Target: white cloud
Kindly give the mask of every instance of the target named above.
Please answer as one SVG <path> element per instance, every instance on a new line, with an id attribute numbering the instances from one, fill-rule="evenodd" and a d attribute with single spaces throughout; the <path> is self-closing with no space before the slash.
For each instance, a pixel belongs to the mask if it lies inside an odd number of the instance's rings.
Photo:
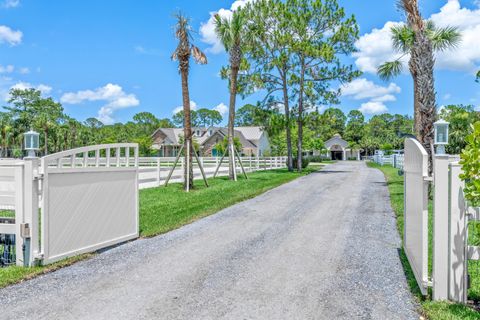
<path id="1" fill-rule="evenodd" d="M 398 55 L 394 50 L 391 39 L 391 35 L 390 31 L 392 27 L 402 24 L 399 22 L 394 22 L 388 21 L 382 29 L 375 29 L 359 38 L 355 44 L 358 51 L 352 54 L 356 59 L 356 64 L 359 69 L 365 72 L 376 73 L 378 66 L 383 62 L 395 59 Z"/>
<path id="2" fill-rule="evenodd" d="M 255 1 L 256 0 L 235 0 L 229 9 L 222 8 L 215 12 L 210 12 L 210 17 L 208 21 L 201 24 L 200 29 L 200 34 L 202 37 L 202 41 L 212 46 L 206 50 L 213 53 L 218 53 L 223 52 L 224 48 L 221 42 L 217 36 L 215 32 L 215 15 L 217 14 L 224 18 L 231 18 L 233 12 L 242 7 L 248 3 Z"/>
<path id="3" fill-rule="evenodd" d="M 8 65 L 4 66 L 0 65 L 0 73 L 12 73 L 14 70 L 15 69 L 13 65 Z"/>
<path id="4" fill-rule="evenodd" d="M 452 95 L 449 93 L 448 93 L 444 95 L 443 98 L 445 100 L 449 100 L 450 99 Z"/>
<path id="5" fill-rule="evenodd" d="M 401 92 L 401 88 L 395 83 L 390 83 L 387 87 L 378 85 L 364 78 L 354 79 L 352 82 L 346 84 L 341 87 L 341 91 L 343 96 L 351 97 L 356 100 L 369 99 L 375 99 L 378 101 L 395 101 L 393 94 L 397 94 Z"/>
<path id="6" fill-rule="evenodd" d="M 359 109 L 360 112 L 371 115 L 384 113 L 388 112 L 388 108 L 381 102 L 370 101 L 370 102 L 363 103 Z"/>
<path id="7" fill-rule="evenodd" d="M 359 78 L 341 87 L 342 95 L 357 100 L 369 100 L 361 104 L 360 111 L 365 114 L 377 114 L 387 112 L 388 108 L 386 107 L 385 102 L 389 102 L 396 101 L 396 97 L 395 94 L 399 94 L 401 92 L 401 88 L 396 83 L 391 83 L 387 86 L 381 86 L 376 84 L 371 81 L 364 78 Z"/>
<path id="8" fill-rule="evenodd" d="M 42 94 L 48 94 L 52 91 L 52 87 L 49 86 L 44 84 L 33 85 L 27 82 L 19 82 L 15 84 L 9 89 L 21 89 L 19 90 L 33 89 L 31 88 L 38 90 L 42 92 Z"/>
<path id="9" fill-rule="evenodd" d="M 137 54 L 146 55 L 160 56 L 161 55 L 161 51 L 157 49 L 144 48 L 146 47 L 139 45 L 138 45 L 134 47 L 134 50 Z"/>
<path id="10" fill-rule="evenodd" d="M 228 113 L 229 108 L 223 103 L 221 103 L 214 108 L 212 109 L 217 111 L 223 116 Z"/>
<path id="11" fill-rule="evenodd" d="M 19 73 L 22 74 L 26 74 L 30 73 L 30 69 L 26 67 L 23 67 L 19 69 Z"/>
<path id="12" fill-rule="evenodd" d="M 20 30 L 15 31 L 10 28 L 9 27 L 4 25 L 0 25 L 0 43 L 7 43 L 13 46 L 16 45 L 20 44 L 23 36 L 23 34 Z"/>
<path id="13" fill-rule="evenodd" d="M 436 68 L 446 70 L 465 71 L 470 72 L 476 69 L 480 63 L 480 47 L 478 44 L 478 36 L 480 33 L 480 4 L 476 1 L 477 9 L 462 8 L 459 0 L 450 0 L 441 8 L 439 13 L 434 14 L 429 17 L 438 27 L 453 26 L 457 27 L 462 35 L 462 40 L 458 47 L 453 49 L 442 52 L 436 53 Z M 352 55 L 356 58 L 356 64 L 359 69 L 365 72 L 376 73 L 377 68 L 381 63 L 398 58 L 399 54 L 395 52 L 391 42 L 391 37 L 390 30 L 392 26 L 399 25 L 402 23 L 389 21 L 380 29 L 373 29 L 371 32 L 364 35 L 356 42 L 357 52 Z M 409 57 L 408 55 L 402 59 L 404 62 L 408 61 Z M 405 67 L 405 72 L 409 69 Z"/>
<path id="14" fill-rule="evenodd" d="M 2 4 L 2 7 L 7 8 L 14 8 L 20 5 L 20 0 L 4 0 Z"/>
<path id="15" fill-rule="evenodd" d="M 190 109 L 193 110 L 197 110 L 198 108 L 198 106 L 196 102 L 191 100 L 190 103 Z M 179 106 L 175 108 L 172 112 L 173 115 L 174 113 L 174 115 L 179 112 L 183 110 L 183 106 Z"/>
<path id="16" fill-rule="evenodd" d="M 134 94 L 128 94 L 124 92 L 122 87 L 116 84 L 110 83 L 94 90 L 87 90 L 75 92 L 71 92 L 63 94 L 60 100 L 62 103 L 71 104 L 79 104 L 88 101 L 103 101 L 107 103 L 106 105 L 102 106 L 98 112 L 98 119 L 106 124 L 110 124 L 114 122 L 113 115 L 116 110 L 137 106 L 141 103 Z"/>

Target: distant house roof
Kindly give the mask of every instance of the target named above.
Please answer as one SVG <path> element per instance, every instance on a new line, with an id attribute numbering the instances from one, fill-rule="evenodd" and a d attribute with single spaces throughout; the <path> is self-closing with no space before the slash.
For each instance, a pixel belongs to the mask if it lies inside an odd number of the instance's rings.
<path id="1" fill-rule="evenodd" d="M 261 127 L 255 126 L 257 127 L 236 127 L 235 130 L 239 131 L 244 135 L 246 139 L 258 141 L 261 137 L 264 132 L 263 128 Z"/>
<path id="2" fill-rule="evenodd" d="M 253 149 L 257 147 L 257 143 L 261 136 L 262 132 L 259 127 L 242 127 L 238 128 L 235 128 L 234 136 L 239 139 L 244 149 L 245 148 L 249 148 Z M 194 138 L 200 145 L 204 145 L 207 141 L 217 133 L 224 137 L 228 135 L 226 128 L 214 127 L 207 128 L 201 127 L 195 127 L 191 129 L 194 134 Z M 152 135 L 153 138 L 160 130 L 166 137 L 161 145 L 180 145 L 180 137 L 183 136 L 183 128 L 158 128 Z M 200 135 L 195 134 L 199 131 Z M 251 140 L 247 137 L 253 138 Z"/>
<path id="3" fill-rule="evenodd" d="M 325 147 L 328 149 L 335 145 L 338 145 L 344 148 L 345 148 L 348 146 L 348 142 L 341 138 L 340 134 L 335 134 L 332 138 L 325 142 Z"/>

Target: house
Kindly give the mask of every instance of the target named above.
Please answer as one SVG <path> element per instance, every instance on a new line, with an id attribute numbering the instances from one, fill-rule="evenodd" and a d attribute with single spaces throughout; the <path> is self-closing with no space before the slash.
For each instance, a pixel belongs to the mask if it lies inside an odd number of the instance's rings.
<path id="1" fill-rule="evenodd" d="M 363 150 L 357 149 L 349 148 L 349 143 L 343 139 L 339 134 L 335 134 L 332 138 L 325 142 L 325 147 L 327 150 L 327 156 L 332 160 L 345 160 L 352 159 L 361 160 L 361 151 Z"/>
<path id="2" fill-rule="evenodd" d="M 251 156 L 262 156 L 270 151 L 270 145 L 267 132 L 260 127 L 236 127 L 234 133 L 235 137 L 239 140 L 242 146 L 242 155 Z M 192 131 L 195 144 L 199 146 L 199 151 L 202 156 L 218 156 L 220 155 L 216 147 L 217 144 L 222 142 L 227 135 L 227 129 L 218 127 L 193 127 Z M 183 136 L 183 128 L 158 128 L 152 135 L 153 143 L 152 148 L 159 151 L 159 156 L 171 157 L 177 155 L 182 145 L 181 140 Z"/>

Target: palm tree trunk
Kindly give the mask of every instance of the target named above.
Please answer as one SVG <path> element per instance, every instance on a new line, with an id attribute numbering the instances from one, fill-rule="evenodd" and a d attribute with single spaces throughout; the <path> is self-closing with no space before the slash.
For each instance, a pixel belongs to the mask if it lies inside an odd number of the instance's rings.
<path id="1" fill-rule="evenodd" d="M 185 154 L 184 161 L 184 189 L 187 190 L 193 188 L 193 170 L 192 163 L 193 165 L 192 156 L 192 135 L 191 122 L 190 103 L 188 81 L 188 60 L 186 61 L 181 61 L 181 69 L 182 91 L 183 100 L 184 122 L 184 150 Z"/>
<path id="2" fill-rule="evenodd" d="M 432 44 L 425 31 L 425 24 L 420 14 L 417 0 L 403 0 L 403 6 L 407 14 L 407 19 L 409 24 L 414 32 L 415 37 L 410 60 L 411 69 L 415 70 L 416 87 L 416 102 L 418 105 L 418 116 L 420 125 L 418 138 L 429 154 L 429 172 L 433 173 L 433 152 L 434 124 L 436 117 L 436 98 L 434 82 L 434 63 L 435 63 Z"/>
<path id="3" fill-rule="evenodd" d="M 300 87 L 299 94 L 298 117 L 297 121 L 298 129 L 297 152 L 297 168 L 298 172 L 302 172 L 302 157 L 303 159 L 302 152 L 303 130 L 303 118 L 304 88 L 305 68 L 304 64 L 304 60 L 305 59 L 301 58 Z"/>
<path id="4" fill-rule="evenodd" d="M 234 142 L 234 130 L 235 110 L 236 102 L 237 84 L 237 80 L 239 69 L 239 67 L 233 64 L 231 68 L 230 89 L 229 114 L 228 123 L 228 140 L 229 162 L 229 180 L 236 180 L 235 167 L 235 154 L 231 151 L 235 149 Z"/>
<path id="5" fill-rule="evenodd" d="M 288 91 L 286 75 L 284 74 L 282 77 L 282 81 L 284 105 L 285 112 L 286 128 L 286 132 L 287 154 L 287 166 L 289 171 L 293 171 L 293 162 L 292 143 L 291 139 L 290 116 L 290 111 L 289 104 Z"/>

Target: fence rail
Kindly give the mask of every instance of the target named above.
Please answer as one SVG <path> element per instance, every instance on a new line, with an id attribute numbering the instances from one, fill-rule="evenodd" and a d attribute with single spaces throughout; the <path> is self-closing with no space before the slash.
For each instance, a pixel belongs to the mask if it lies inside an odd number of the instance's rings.
<path id="1" fill-rule="evenodd" d="M 162 186 L 165 182 L 167 176 L 171 170 L 176 158 L 151 157 L 153 158 L 139 158 L 139 188 L 141 189 Z M 286 167 L 287 163 L 286 157 L 241 157 L 242 163 L 246 172 L 252 172 L 256 171 L 277 169 Z M 216 169 L 220 161 L 220 157 L 201 157 L 199 160 L 203 167 L 205 173 L 208 178 L 213 177 Z M 177 167 L 174 171 L 170 182 L 183 182 L 183 158 L 180 158 Z M 219 169 L 217 176 L 223 176 L 228 175 L 229 165 L 228 159 L 225 158 Z M 193 162 L 194 179 L 201 178 L 201 171 L 195 158 Z M 237 161 L 236 168 L 238 173 L 240 173 L 241 168 Z"/>
<path id="2" fill-rule="evenodd" d="M 405 156 L 400 154 L 396 154 L 392 155 L 376 155 L 372 157 L 371 156 L 371 160 L 383 166 L 384 165 L 389 165 L 401 170 L 403 170 L 404 166 L 404 162 Z"/>

